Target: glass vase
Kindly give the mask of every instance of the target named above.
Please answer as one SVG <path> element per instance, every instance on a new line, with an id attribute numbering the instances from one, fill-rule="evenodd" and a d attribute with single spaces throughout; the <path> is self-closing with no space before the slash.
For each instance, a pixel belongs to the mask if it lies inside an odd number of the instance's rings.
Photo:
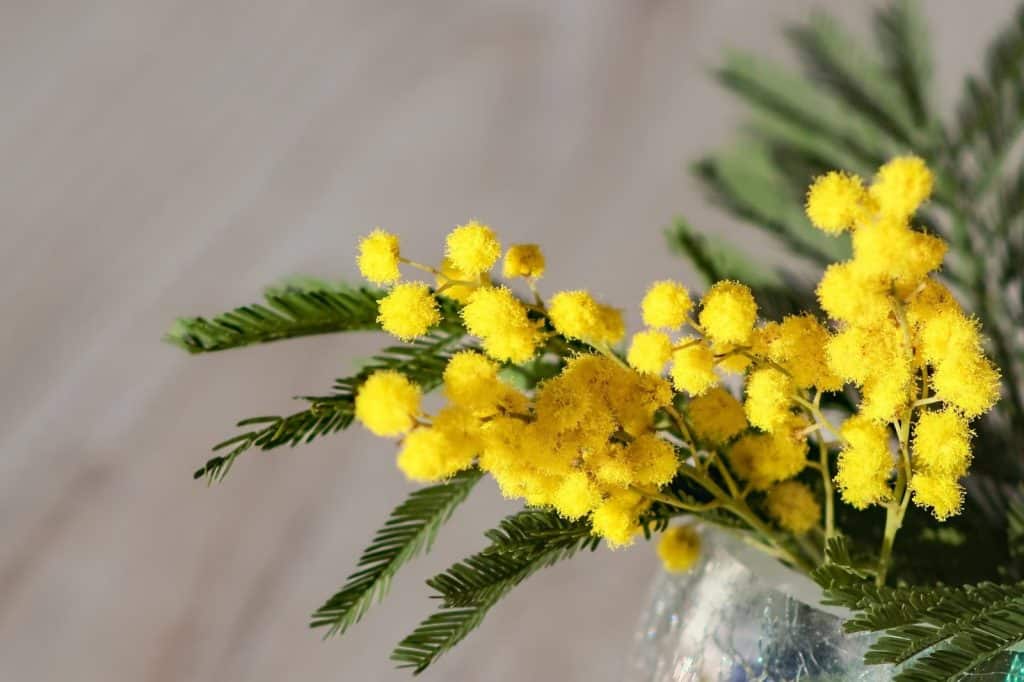
<path id="1" fill-rule="evenodd" d="M 701 560 L 688 573 L 676 574 L 660 573 L 654 581 L 646 607 L 636 629 L 632 648 L 623 678 L 626 682 L 702 682 L 863 681 L 890 681 L 896 671 L 892 666 L 864 665 L 863 655 L 877 636 L 869 633 L 845 634 L 841 626 L 847 612 L 817 606 L 821 591 L 808 579 L 785 568 L 722 532 L 704 531 Z M 970 675 L 970 680 L 1024 682 L 1024 665 L 1019 654 L 1008 653 L 991 662 L 987 669 Z"/>

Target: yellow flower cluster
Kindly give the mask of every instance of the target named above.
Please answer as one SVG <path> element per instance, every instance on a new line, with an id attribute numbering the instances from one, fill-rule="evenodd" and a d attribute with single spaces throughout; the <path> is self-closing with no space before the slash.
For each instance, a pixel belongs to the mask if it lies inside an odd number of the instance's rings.
<path id="1" fill-rule="evenodd" d="M 410 479 L 427 482 L 442 480 L 475 463 L 493 476 L 505 496 L 524 499 L 529 505 L 553 507 L 569 519 L 589 516 L 595 532 L 614 546 L 628 544 L 638 530 L 638 518 L 651 501 L 635 489 L 658 488 L 674 478 L 678 465 L 675 447 L 653 431 L 654 413 L 669 403 L 673 393 L 665 380 L 640 375 L 601 355 L 584 354 L 571 358 L 560 375 L 543 383 L 532 398 L 499 380 L 498 364 L 479 352 L 462 350 L 450 359 L 444 373 L 444 393 L 449 402 L 428 423 L 416 423 L 413 417 L 419 413 L 419 392 L 400 375 L 386 370 L 372 375 L 357 395 L 357 417 L 377 435 L 405 435 L 398 457 L 398 466 Z"/>
<path id="2" fill-rule="evenodd" d="M 887 423 L 906 434 L 916 415 L 914 456 L 902 465 L 917 504 L 930 508 L 940 520 L 958 512 L 963 494 L 957 480 L 966 473 L 970 457 L 968 420 L 990 409 L 999 395 L 999 372 L 984 355 L 977 323 L 962 312 L 946 287 L 930 275 L 942 265 L 947 245 L 941 238 L 912 228 L 911 216 L 932 192 L 933 176 L 923 161 L 915 157 L 899 157 L 882 166 L 869 188 L 854 176 L 831 172 L 815 181 L 808 194 L 807 213 L 813 224 L 830 233 L 852 229 L 853 259 L 829 266 L 817 288 L 820 305 L 838 324 L 838 331 L 824 344 L 828 367 L 834 375 L 859 387 L 862 400 L 856 421 L 844 429 L 845 444 L 836 480 L 847 502 L 859 507 L 887 501 L 892 495 L 888 481 L 895 462 L 889 453 Z M 939 402 L 946 406 L 939 412 L 922 411 L 925 403 Z"/>
<path id="3" fill-rule="evenodd" d="M 435 268 L 405 259 L 394 236 L 377 229 L 361 242 L 357 265 L 369 281 L 393 286 L 378 306 L 382 328 L 406 341 L 442 322 L 441 296 L 480 345 L 449 357 L 442 377 L 446 404 L 431 415 L 422 412 L 420 388 L 396 371 L 380 371 L 367 378 L 355 398 L 355 417 L 376 435 L 402 438 L 397 465 L 412 480 L 434 483 L 474 465 L 492 476 L 505 496 L 555 510 L 568 519 L 583 519 L 613 547 L 631 543 L 652 503 L 693 511 L 722 507 L 745 521 L 794 564 L 801 562 L 772 533 L 803 536 L 816 527 L 834 534 L 833 484 L 845 502 L 859 509 L 883 504 L 891 516 L 885 532 L 895 533 L 911 500 L 943 520 L 959 511 L 964 494 L 959 482 L 972 461 L 970 420 L 990 409 L 999 394 L 999 373 L 985 355 L 978 323 L 963 313 L 948 289 L 932 275 L 942 264 L 947 245 L 938 237 L 911 227 L 911 216 L 932 191 L 932 175 L 918 158 L 900 157 L 883 166 L 870 186 L 851 174 L 832 172 L 817 179 L 809 190 L 806 209 L 812 224 L 831 234 L 851 232 L 853 258 L 827 267 L 816 291 L 827 321 L 806 313 L 763 322 L 751 289 L 736 281 L 719 281 L 696 300 L 682 283 L 664 279 L 651 284 L 640 305 L 645 328 L 633 335 L 623 358 L 614 347 L 626 334 L 622 313 L 583 290 L 560 291 L 545 300 L 536 287 L 547 265 L 537 244 L 515 244 L 505 251 L 502 274 L 530 291 L 525 298 L 491 278 L 503 250 L 495 231 L 475 220 L 455 228 L 446 238 L 444 259 Z M 658 551 L 669 570 L 688 569 L 699 553 L 699 537 L 688 525 L 664 532 Z M 501 380 L 501 364 L 524 365 L 541 355 L 559 362 L 558 374 L 525 391 Z M 853 385 L 860 395 L 855 410 L 840 426 L 832 426 L 821 408 L 822 395 Z M 432 273 L 437 286 L 400 280 L 400 264 Z M 672 484 L 679 476 L 705 491 L 704 502 Z M 742 402 L 722 385 L 730 373 L 743 379 Z M 810 467 L 823 477 L 814 490 L 797 477 Z M 829 448 L 840 446 L 835 475 L 830 472 Z M 817 441 L 816 462 L 809 459 L 812 440 Z"/>

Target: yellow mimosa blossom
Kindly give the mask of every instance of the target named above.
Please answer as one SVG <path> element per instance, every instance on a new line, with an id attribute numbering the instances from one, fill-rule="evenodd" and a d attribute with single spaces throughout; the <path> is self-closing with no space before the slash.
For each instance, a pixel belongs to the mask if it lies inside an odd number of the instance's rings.
<path id="1" fill-rule="evenodd" d="M 768 492 L 765 498 L 765 505 L 768 513 L 784 529 L 798 535 L 806 533 L 818 524 L 821 517 L 821 507 L 810 488 L 798 481 L 792 480 L 774 485 Z"/>
<path id="2" fill-rule="evenodd" d="M 409 282 L 396 285 L 388 294 L 378 302 L 378 320 L 384 330 L 400 339 L 408 341 L 424 334 L 433 326 L 439 323 L 441 318 L 437 303 L 427 284 L 419 282 Z"/>
<path id="3" fill-rule="evenodd" d="M 991 409 L 1000 396 L 1000 372 L 989 360 L 979 353 L 975 355 L 959 355 L 939 364 L 932 377 L 936 397 L 951 405 L 970 418 L 977 417 Z"/>
<path id="4" fill-rule="evenodd" d="M 869 200 L 868 193 L 859 177 L 838 171 L 831 171 L 815 179 L 808 191 L 806 203 L 806 213 L 812 224 L 816 227 L 826 232 L 837 234 L 851 228 L 866 211 Z"/>
<path id="5" fill-rule="evenodd" d="M 648 432 L 637 437 L 626 446 L 624 455 L 633 474 L 631 484 L 660 486 L 672 481 L 677 471 L 678 463 L 674 447 L 663 439 Z"/>
<path id="6" fill-rule="evenodd" d="M 869 190 L 871 196 L 882 213 L 899 217 L 907 217 L 914 213 L 917 209 L 931 194 L 935 179 L 923 160 L 915 156 L 904 156 L 892 159 L 880 168 Z"/>
<path id="7" fill-rule="evenodd" d="M 597 343 L 611 343 L 625 332 L 620 313 L 613 308 L 601 305 L 587 291 L 577 290 L 557 293 L 551 298 L 548 309 L 548 315 L 554 327 L 566 337 Z"/>
<path id="8" fill-rule="evenodd" d="M 543 339 L 536 323 L 530 320 L 525 307 L 507 287 L 481 287 L 472 293 L 461 312 L 467 331 L 483 340 L 484 352 L 498 361 L 524 362 L 533 356 Z"/>
<path id="9" fill-rule="evenodd" d="M 603 537 L 609 546 L 613 549 L 630 545 L 640 530 L 638 520 L 641 513 L 649 506 L 650 502 L 638 494 L 627 490 L 621 490 L 611 495 L 594 510 L 591 518 L 591 522 L 594 534 Z"/>
<path id="10" fill-rule="evenodd" d="M 693 396 L 699 396 L 709 389 L 717 385 L 719 381 L 714 371 L 714 356 L 709 346 L 702 342 L 696 342 L 692 339 L 681 339 L 679 348 L 672 353 L 672 366 L 670 372 L 673 384 L 677 390 L 684 391 Z"/>
<path id="11" fill-rule="evenodd" d="M 807 459 L 807 445 L 806 440 L 796 435 L 795 424 L 786 429 L 779 429 L 775 434 L 763 434 L 753 433 L 742 436 L 732 444 L 727 453 L 729 463 L 738 476 L 749 483 L 755 490 L 765 490 L 774 483 L 794 477 L 806 467 Z"/>
<path id="12" fill-rule="evenodd" d="M 575 471 L 567 474 L 562 478 L 562 482 L 555 492 L 551 502 L 559 514 L 569 519 L 577 519 L 591 512 L 601 501 L 601 494 L 599 489 L 584 472 Z"/>
<path id="13" fill-rule="evenodd" d="M 962 313 L 959 305 L 950 290 L 944 285 L 932 278 L 927 278 L 912 293 L 907 302 L 906 311 L 908 322 L 918 331 L 922 330 L 927 324 L 938 316 L 950 313 Z"/>
<path id="14" fill-rule="evenodd" d="M 889 287 L 883 278 L 868 276 L 860 272 L 853 261 L 829 264 L 815 291 L 821 307 L 829 316 L 837 320 L 858 324 L 871 324 L 887 318 L 893 313 L 894 305 L 889 294 Z"/>
<path id="15" fill-rule="evenodd" d="M 834 374 L 829 367 L 826 352 L 830 337 L 828 330 L 810 314 L 786 316 L 781 323 L 772 323 L 775 331 L 767 338 L 759 341 L 765 345 L 763 353 L 777 364 L 783 367 L 792 378 L 794 385 L 799 388 L 815 387 L 824 391 L 835 391 L 842 387 L 842 379 Z M 755 340 L 764 335 L 755 333 Z M 755 341 L 755 350 L 759 342 Z"/>
<path id="16" fill-rule="evenodd" d="M 672 345 L 667 333 L 649 330 L 637 333 L 633 336 L 627 356 L 627 363 L 639 372 L 650 374 L 661 374 L 672 355 Z"/>
<path id="17" fill-rule="evenodd" d="M 924 358 L 937 366 L 947 361 L 968 356 L 976 356 L 981 353 L 982 341 L 978 321 L 965 315 L 958 309 L 948 309 L 933 314 L 923 323 L 921 337 L 921 351 Z"/>
<path id="18" fill-rule="evenodd" d="M 839 456 L 837 473 L 834 479 L 845 502 L 859 509 L 864 509 L 873 504 L 879 504 L 890 499 L 892 491 L 888 481 L 893 468 L 893 459 L 888 446 L 888 434 L 886 428 L 879 423 L 863 417 L 854 417 L 847 420 L 840 429 L 846 443 Z"/>
<path id="19" fill-rule="evenodd" d="M 744 408 L 751 424 L 764 431 L 773 432 L 779 427 L 787 424 L 791 416 L 790 408 L 795 389 L 792 377 L 773 367 L 765 367 L 751 373 L 747 381 Z"/>
<path id="20" fill-rule="evenodd" d="M 720 444 L 726 442 L 746 429 L 748 425 L 745 411 L 739 401 L 723 388 L 717 387 L 689 401 L 687 411 L 697 437 L 714 444 Z"/>
<path id="21" fill-rule="evenodd" d="M 503 276 L 510 279 L 517 277 L 539 279 L 545 273 L 546 260 L 538 244 L 516 244 L 509 247 L 506 253 L 503 265 Z"/>
<path id="22" fill-rule="evenodd" d="M 941 266 L 947 248 L 945 241 L 936 236 L 912 230 L 905 221 L 892 218 L 884 218 L 861 227 L 854 233 L 853 242 L 856 266 L 863 275 L 908 285 L 915 286 L 928 274 Z"/>
<path id="23" fill-rule="evenodd" d="M 415 419 L 420 413 L 421 389 L 404 375 L 394 370 L 380 370 L 370 375 L 357 392 L 354 405 L 355 417 L 370 431 L 376 435 L 386 437 L 401 435 L 408 432 L 415 424 Z"/>
<path id="24" fill-rule="evenodd" d="M 749 341 L 757 318 L 757 306 L 750 288 L 738 282 L 727 280 L 715 282 L 702 299 L 699 322 L 705 334 L 715 342 L 726 343 L 744 344 Z"/>
<path id="25" fill-rule="evenodd" d="M 657 553 L 666 571 L 676 573 L 688 571 L 696 564 L 700 556 L 701 544 L 701 537 L 692 525 L 678 525 L 670 528 L 662 533 L 657 546 Z"/>
<path id="26" fill-rule="evenodd" d="M 914 428 L 913 459 L 915 468 L 920 466 L 932 473 L 958 478 L 966 474 L 971 458 L 970 442 L 972 434 L 966 419 L 952 410 L 947 409 L 939 411 L 926 411 L 920 415 Z"/>
<path id="27" fill-rule="evenodd" d="M 360 241 L 357 262 L 358 267 L 363 277 L 375 284 L 391 284 L 400 279 L 399 260 L 400 255 L 399 240 L 397 236 L 377 228 Z"/>
<path id="28" fill-rule="evenodd" d="M 475 220 L 457 227 L 449 233 L 446 242 L 446 255 L 453 267 L 471 277 L 477 276 L 490 270 L 501 255 L 501 246 L 495 233 L 490 227 Z"/>
<path id="29" fill-rule="evenodd" d="M 955 477 L 941 474 L 915 473 L 910 482 L 914 503 L 921 507 L 930 509 L 937 520 L 943 521 L 959 513 L 963 504 L 964 490 Z"/>
<path id="30" fill-rule="evenodd" d="M 527 397 L 501 381 L 498 377 L 498 364 L 480 353 L 466 349 L 453 355 L 446 366 L 443 375 L 443 387 L 445 395 L 450 402 L 465 408 L 478 417 L 488 417 L 499 411 L 522 412 L 527 410 Z"/>
<path id="31" fill-rule="evenodd" d="M 892 365 L 887 372 L 883 371 L 873 375 L 862 385 L 862 402 L 859 412 L 861 416 L 885 423 L 894 421 L 908 404 L 910 387 L 913 378 L 909 364 L 904 361 Z"/>
<path id="32" fill-rule="evenodd" d="M 433 426 L 416 428 L 405 437 L 397 458 L 397 466 L 410 480 L 426 483 L 441 481 L 472 465 L 478 446 L 477 432 L 479 424 L 469 413 L 457 407 L 447 407 L 435 415 Z"/>
<path id="33" fill-rule="evenodd" d="M 663 280 L 652 284 L 643 298 L 641 305 L 643 319 L 645 324 L 651 327 L 673 330 L 677 330 L 685 323 L 693 305 L 689 292 L 682 284 L 671 280 Z"/>

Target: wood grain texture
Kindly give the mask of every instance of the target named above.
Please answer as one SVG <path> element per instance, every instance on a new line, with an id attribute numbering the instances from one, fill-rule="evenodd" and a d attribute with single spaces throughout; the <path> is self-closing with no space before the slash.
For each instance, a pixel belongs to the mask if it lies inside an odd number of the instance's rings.
<path id="1" fill-rule="evenodd" d="M 512 508 L 487 483 L 442 533 L 435 552 L 400 575 L 390 598 L 342 640 L 325 643 L 306 628 L 308 614 L 342 582 L 375 527 L 408 488 L 393 468 L 393 448 L 357 430 L 302 448 L 252 456 L 213 490 L 192 481 L 189 475 L 237 418 L 291 409 L 289 396 L 319 391 L 382 341 L 372 335 L 322 337 L 192 359 L 158 340 L 175 314 L 208 314 L 253 300 L 264 285 L 291 274 L 354 277 L 352 251 L 357 235 L 379 224 L 402 233 L 408 252 L 434 259 L 446 229 L 471 216 L 487 219 L 510 240 L 544 242 L 551 265 L 545 291 L 586 284 L 619 305 L 632 306 L 654 277 L 693 275 L 663 249 L 659 230 L 678 212 L 780 258 L 779 250 L 705 204 L 684 164 L 728 136 L 738 121 L 737 107 L 706 75 L 727 44 L 785 56 L 778 27 L 805 14 L 813 2 L 516 0 L 408 2 L 297 0 L 293 2 L 97 0 L 90 2 L 4 0 L 0 5 L 0 294 L 5 321 L 0 348 L 0 680 L 161 681 L 403 680 L 386 659 L 392 645 L 432 608 L 421 580 L 481 545 L 480 533 Z M 643 546 L 565 563 L 532 579 L 497 609 L 469 643 L 442 659 L 423 680 L 615 680 L 655 562 Z M 950 0 L 928 4 L 946 105 L 988 36 L 1009 13 L 1010 0 L 975 5 Z M 839 13 L 863 28 L 868 5 L 844 2 Z"/>

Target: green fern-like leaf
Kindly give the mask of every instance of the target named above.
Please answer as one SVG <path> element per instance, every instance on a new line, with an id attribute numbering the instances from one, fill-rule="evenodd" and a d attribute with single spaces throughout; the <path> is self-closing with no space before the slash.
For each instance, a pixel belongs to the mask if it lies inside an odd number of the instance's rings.
<path id="1" fill-rule="evenodd" d="M 856 613 L 845 625 L 847 632 L 876 632 L 881 634 L 865 655 L 865 663 L 898 665 L 893 679 L 902 682 L 942 682 L 963 678 L 972 673 L 985 672 L 985 666 L 1005 652 L 1007 648 L 1024 639 L 1024 583 L 1005 584 L 1001 585 L 988 582 L 958 587 L 939 586 L 893 588 L 875 585 L 868 573 L 854 567 L 845 540 L 839 538 L 830 541 L 827 552 L 828 561 L 812 575 L 824 589 L 824 603 L 845 606 Z"/>
<path id="2" fill-rule="evenodd" d="M 279 340 L 311 335 L 347 331 L 380 329 L 377 320 L 377 302 L 382 295 L 381 291 L 364 287 L 338 285 L 333 287 L 313 288 L 293 286 L 270 290 L 265 295 L 265 303 L 243 306 L 209 319 L 201 317 L 179 318 L 165 339 L 191 353 L 212 352 Z"/>
<path id="3" fill-rule="evenodd" d="M 526 510 L 503 520 L 499 528 L 487 534 L 492 543 L 481 552 L 454 565 L 444 573 L 428 581 L 443 600 L 440 610 L 430 616 L 397 646 L 391 657 L 401 666 L 412 668 L 415 673 L 422 672 L 443 654 L 461 641 L 482 622 L 487 613 L 502 597 L 535 572 L 573 555 L 583 549 L 594 549 L 598 544 L 587 523 L 566 521 L 553 512 Z"/>
<path id="4" fill-rule="evenodd" d="M 251 449 L 270 450 L 286 445 L 293 446 L 346 429 L 353 421 L 355 396 L 359 387 L 373 372 L 384 369 L 397 370 L 429 392 L 439 385 L 447 361 L 465 336 L 465 331 L 455 323 L 446 322 L 426 335 L 408 344 L 388 347 L 370 359 L 355 375 L 336 380 L 333 394 L 322 396 L 306 396 L 299 398 L 309 404 L 307 408 L 287 416 L 269 416 L 246 419 L 238 423 L 238 427 L 257 426 L 213 446 L 214 452 L 227 451 L 211 458 L 193 474 L 196 479 L 205 478 L 210 481 L 220 481 L 225 477 L 236 459 Z"/>
<path id="5" fill-rule="evenodd" d="M 875 17 L 875 32 L 885 68 L 888 74 L 898 85 L 915 123 L 919 126 L 927 126 L 933 124 L 931 86 L 933 67 L 928 32 L 924 20 L 916 3 L 909 0 L 898 0 L 890 5 L 879 10 Z"/>
<path id="6" fill-rule="evenodd" d="M 388 591 L 392 578 L 402 566 L 421 553 L 429 551 L 440 526 L 448 520 L 456 507 L 465 500 L 482 474 L 476 468 L 456 474 L 451 480 L 415 491 L 409 498 L 395 509 L 359 559 L 357 571 L 349 576 L 344 586 L 312 615 L 311 627 L 327 627 L 327 636 L 344 633 L 347 628 L 359 621 L 375 601 L 381 599 Z"/>

